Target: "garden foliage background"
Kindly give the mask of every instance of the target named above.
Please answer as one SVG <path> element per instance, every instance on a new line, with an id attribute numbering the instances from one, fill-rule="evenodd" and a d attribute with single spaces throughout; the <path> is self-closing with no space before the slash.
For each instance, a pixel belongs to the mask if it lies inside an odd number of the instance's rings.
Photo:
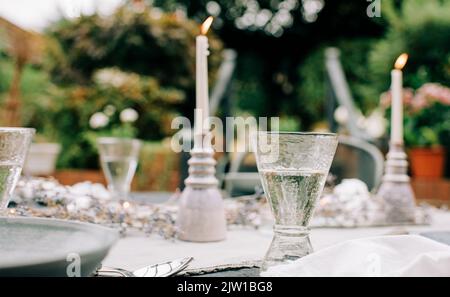
<path id="1" fill-rule="evenodd" d="M 152 143 L 151 147 L 160 147 L 163 139 L 175 133 L 169 128 L 172 117 L 182 114 L 191 118 L 194 106 L 195 48 L 195 37 L 198 33 L 198 26 L 207 15 L 215 15 L 215 21 L 210 34 L 210 79 L 214 83 L 223 48 L 234 48 L 238 53 L 238 62 L 231 94 L 234 115 L 250 114 L 257 116 L 282 116 L 282 129 L 295 130 L 312 129 L 325 120 L 325 80 L 323 50 L 330 45 L 341 49 L 343 66 L 358 107 L 366 114 L 378 106 L 380 94 L 389 88 L 391 68 L 394 60 L 403 51 L 411 54 L 404 74 L 406 86 L 415 89 L 430 81 L 450 86 L 450 0 L 383 0 L 380 18 L 368 18 L 366 12 L 368 1 L 352 1 L 313 0 L 315 9 L 306 9 L 305 3 L 311 1 L 281 0 L 212 1 L 156 0 L 152 1 L 128 1 L 111 16 L 92 15 L 73 19 L 62 19 L 45 30 L 46 53 L 41 63 L 27 65 L 21 81 L 21 95 L 24 105 L 22 116 L 23 125 L 37 127 L 41 138 L 62 142 L 63 151 L 58 164 L 60 168 L 98 168 L 95 138 L 100 135 L 121 135 L 138 137 Z M 3 46 L 0 50 L 0 102 L 6 98 L 13 73 L 13 58 Z M 443 117 L 439 134 L 440 142 L 448 146 L 450 142 L 448 118 Z M 90 119 L 94 113 L 105 113 L 109 119 L 106 124 L 93 127 Z M 133 108 L 139 115 L 136 121 L 121 121 L 121 111 Z"/>

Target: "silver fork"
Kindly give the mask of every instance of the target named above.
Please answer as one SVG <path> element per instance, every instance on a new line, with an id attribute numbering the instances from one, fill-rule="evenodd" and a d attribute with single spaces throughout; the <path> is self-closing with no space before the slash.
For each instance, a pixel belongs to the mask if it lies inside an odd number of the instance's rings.
<path id="1" fill-rule="evenodd" d="M 172 276 L 180 272 L 186 268 L 193 259 L 193 257 L 187 257 L 174 260 L 147 266 L 134 271 L 130 271 L 123 269 L 104 266 L 101 267 L 96 271 L 95 276 L 110 276 L 133 277 L 167 277 Z"/>

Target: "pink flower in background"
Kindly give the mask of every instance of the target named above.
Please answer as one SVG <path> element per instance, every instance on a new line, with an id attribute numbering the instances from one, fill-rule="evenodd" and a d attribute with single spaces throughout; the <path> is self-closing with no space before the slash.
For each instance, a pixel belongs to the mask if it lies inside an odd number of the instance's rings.
<path id="1" fill-rule="evenodd" d="M 390 107 L 392 99 L 391 92 L 390 90 L 381 94 L 380 99 L 380 104 L 382 108 L 386 109 Z M 414 94 L 413 90 L 410 88 L 404 88 L 403 91 L 403 102 L 405 106 L 409 106 L 411 105 L 413 100 Z"/>
<path id="2" fill-rule="evenodd" d="M 414 99 L 412 107 L 414 111 L 420 110 L 426 107 L 435 102 L 438 102 L 445 105 L 450 105 L 450 88 L 441 85 L 436 83 L 427 83 L 417 90 Z"/>
<path id="3" fill-rule="evenodd" d="M 414 92 L 411 88 L 403 88 L 403 102 L 405 107 L 410 108 L 414 112 L 415 112 L 427 107 L 433 103 L 438 102 L 445 105 L 450 105 L 450 88 L 444 86 L 437 83 L 426 83 L 421 87 Z M 386 109 L 390 107 L 392 98 L 391 95 L 391 91 L 390 90 L 381 94 L 380 99 L 380 104 L 382 108 Z"/>

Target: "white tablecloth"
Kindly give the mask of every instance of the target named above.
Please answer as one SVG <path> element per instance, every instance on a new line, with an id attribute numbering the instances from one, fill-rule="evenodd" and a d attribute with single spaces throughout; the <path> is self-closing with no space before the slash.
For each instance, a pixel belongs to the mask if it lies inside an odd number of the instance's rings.
<path id="1" fill-rule="evenodd" d="M 191 256 L 195 258 L 189 268 L 201 268 L 255 261 L 261 260 L 269 246 L 272 236 L 271 226 L 266 226 L 258 230 L 235 228 L 229 231 L 225 241 L 210 243 L 194 243 L 175 240 L 166 240 L 157 236 L 145 237 L 139 234 L 130 234 L 126 237 L 121 239 L 112 249 L 107 257 L 103 262 L 105 265 L 133 270 L 150 264 L 187 256 Z M 435 210 L 433 214 L 433 224 L 426 226 L 402 226 L 359 228 L 320 228 L 312 229 L 310 237 L 314 249 L 318 250 L 347 240 L 381 235 L 402 233 L 406 232 L 415 234 L 424 232 L 439 231 L 450 231 L 450 211 Z"/>

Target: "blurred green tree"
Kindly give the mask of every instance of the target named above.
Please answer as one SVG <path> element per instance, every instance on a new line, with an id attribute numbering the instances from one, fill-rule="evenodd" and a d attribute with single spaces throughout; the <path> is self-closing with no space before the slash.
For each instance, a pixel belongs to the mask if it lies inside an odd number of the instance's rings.
<path id="1" fill-rule="evenodd" d="M 347 39 L 331 43 L 327 43 L 321 46 L 310 54 L 298 68 L 299 82 L 296 88 L 297 99 L 296 104 L 301 112 L 301 119 L 303 119 L 308 123 L 313 123 L 321 120 L 325 111 L 326 89 L 326 76 L 324 64 L 325 49 L 330 46 L 339 48 L 341 52 L 341 62 L 350 88 L 355 101 L 356 106 L 365 111 L 372 109 L 379 104 L 379 95 L 371 85 L 370 76 L 368 72 L 368 54 L 376 40 L 359 38 L 352 40 Z"/>
<path id="2" fill-rule="evenodd" d="M 400 8 L 396 8 L 391 0 L 383 2 L 385 12 L 384 16 L 390 25 L 385 37 L 376 44 L 370 54 L 370 70 L 372 74 L 373 85 L 379 93 L 389 88 L 390 78 L 389 74 L 397 57 L 404 52 L 409 53 L 409 59 L 404 71 L 405 86 L 416 89 L 428 82 L 436 82 L 446 85 L 450 85 L 450 0 L 405 0 Z"/>
<path id="3" fill-rule="evenodd" d="M 55 105 L 57 110 L 53 113 L 63 147 L 62 155 L 59 161 L 59 167 L 80 168 L 94 168 L 98 166 L 95 144 L 95 138 L 100 135 L 116 135 L 138 137 L 145 140 L 160 140 L 174 133 L 170 128 L 171 120 L 180 114 L 192 117 L 195 103 L 195 38 L 199 33 L 199 24 L 179 14 L 173 13 L 162 13 L 148 6 L 143 6 L 127 3 L 109 16 L 93 15 L 80 17 L 72 20 L 64 19 L 56 23 L 47 30 L 47 35 L 53 40 L 48 43 L 48 55 L 45 64 L 54 83 L 63 88 L 62 93 L 55 97 Z M 209 61 L 210 78 L 213 83 L 221 60 L 222 43 L 213 33 L 209 33 L 210 55 Z M 138 116 L 134 123 L 124 123 L 121 117 L 121 111 L 131 108 Z"/>
<path id="4" fill-rule="evenodd" d="M 366 13 L 368 2 L 364 1 L 302 0 L 201 0 L 197 1 L 181 0 L 148 0 L 147 2 L 166 11 L 177 11 L 199 21 L 209 15 L 215 16 L 214 28 L 226 45 L 238 51 L 238 66 L 236 72 L 236 84 L 233 94 L 234 103 L 240 109 L 254 114 L 267 116 L 288 115 L 294 116 L 300 122 L 303 129 L 309 129 L 317 119 L 322 119 L 324 115 L 313 100 L 304 95 L 300 97 L 297 86 L 303 82 L 305 76 L 319 77 L 323 60 L 316 59 L 315 67 L 310 67 L 308 72 L 298 73 L 299 65 L 303 65 L 304 60 L 325 43 L 336 44 L 339 40 L 343 45 L 345 39 L 376 38 L 383 35 L 387 23 L 376 19 L 369 18 Z M 323 84 L 317 84 L 313 86 L 323 88 Z"/>
<path id="5" fill-rule="evenodd" d="M 98 69 L 109 67 L 117 67 L 122 70 L 156 78 L 161 86 L 175 88 L 183 92 L 188 101 L 178 107 L 180 112 L 191 115 L 194 105 L 195 77 L 195 36 L 199 34 L 199 24 L 175 13 L 162 13 L 155 11 L 149 6 L 137 6 L 130 4 L 126 4 L 111 15 L 106 17 L 96 14 L 89 16 L 83 16 L 75 20 L 62 20 L 48 29 L 48 33 L 56 42 L 52 46 L 50 51 L 49 68 L 55 81 L 61 84 L 90 84 L 93 73 Z M 215 78 L 216 71 L 220 65 L 222 42 L 210 32 L 209 39 L 211 54 L 209 60 L 210 74 L 212 83 Z"/>

